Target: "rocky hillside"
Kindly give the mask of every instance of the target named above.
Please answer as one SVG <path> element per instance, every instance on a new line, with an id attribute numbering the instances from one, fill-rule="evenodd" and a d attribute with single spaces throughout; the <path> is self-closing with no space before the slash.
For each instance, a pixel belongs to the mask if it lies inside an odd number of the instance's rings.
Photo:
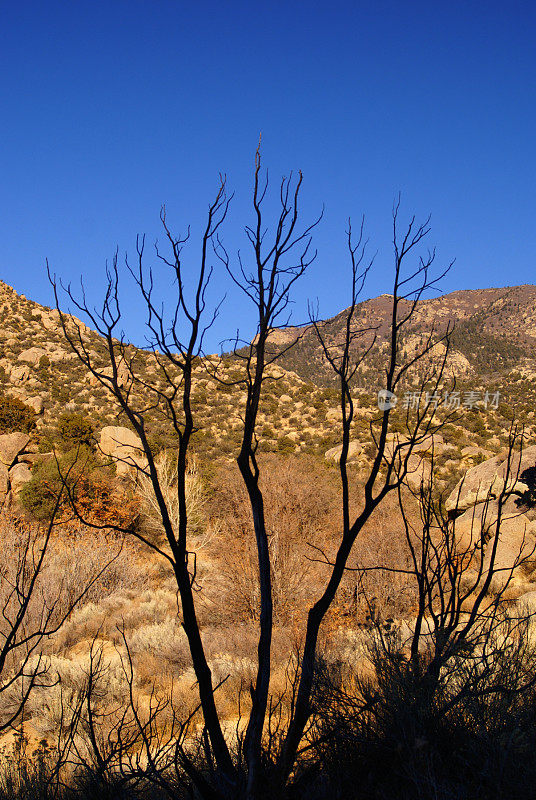
<path id="1" fill-rule="evenodd" d="M 20 399 L 35 412 L 37 428 L 43 440 L 53 438 L 57 419 L 66 412 L 77 412 L 92 420 L 97 428 L 107 425 L 123 425 L 124 421 L 119 409 L 113 405 L 107 393 L 89 373 L 70 349 L 59 324 L 58 312 L 33 302 L 0 281 L 0 394 Z M 279 368 L 272 371 L 274 380 L 268 383 L 260 416 L 262 440 L 267 450 L 283 452 L 324 449 L 338 442 L 333 423 L 338 417 L 336 393 L 332 389 L 314 385 L 291 372 Z M 194 408 L 199 429 L 195 436 L 196 448 L 206 456 L 223 455 L 234 452 L 240 427 L 241 389 L 226 383 L 240 379 L 241 367 L 233 358 L 213 358 L 199 364 L 194 375 Z M 142 379 L 157 386 L 161 377 L 153 353 L 131 348 L 131 354 L 136 353 L 137 371 Z M 74 318 L 73 323 L 80 327 L 85 344 L 98 367 L 106 368 L 106 356 L 101 337 Z M 166 445 L 170 426 L 160 413 L 148 412 L 147 421 L 152 436 Z M 216 369 L 221 380 L 215 380 L 213 374 Z"/>
<path id="2" fill-rule="evenodd" d="M 513 368 L 532 378 L 536 375 L 536 286 L 526 285 L 499 289 L 462 290 L 420 302 L 402 341 L 403 351 L 408 355 L 423 341 L 432 327 L 439 333 L 443 333 L 449 325 L 453 328 L 451 343 L 454 366 L 459 377 L 477 382 L 506 376 Z M 283 358 L 283 364 L 302 377 L 319 382 L 329 383 L 333 380 L 332 373 L 324 357 L 314 328 L 310 326 L 302 330 L 290 329 L 275 334 L 273 342 L 275 348 L 283 349 L 295 338 L 296 344 Z M 354 316 L 353 330 L 370 329 L 369 333 L 355 339 L 354 350 L 356 356 L 366 348 L 375 335 L 379 352 L 387 343 L 391 310 L 391 297 L 386 295 L 359 303 Z M 343 312 L 322 324 L 321 329 L 327 343 L 333 347 L 342 340 L 347 312 Z M 365 370 L 360 376 L 363 381 L 369 373 Z M 377 364 L 369 365 L 369 369 L 372 373 Z"/>
<path id="3" fill-rule="evenodd" d="M 499 393 L 500 401 L 492 408 L 462 408 L 457 422 L 449 427 L 448 453 L 444 457 L 448 472 L 456 461 L 488 457 L 504 446 L 510 421 L 514 416 L 526 424 L 533 434 L 536 366 L 536 286 L 458 292 L 421 302 L 402 346 L 411 353 L 433 325 L 444 330 L 449 322 L 456 324 L 453 336 L 453 364 L 462 398 L 465 391 Z M 28 300 L 6 284 L 0 283 L 0 394 L 19 398 L 34 411 L 42 449 L 50 449 L 59 417 L 66 412 L 77 412 L 93 422 L 96 430 L 105 426 L 126 424 L 119 410 L 112 404 L 106 392 L 90 375 L 70 350 L 59 327 L 57 312 Z M 302 331 L 294 347 L 284 354 L 267 383 L 259 420 L 260 450 L 283 453 L 300 452 L 322 455 L 339 443 L 337 393 L 312 326 Z M 193 398 L 196 417 L 195 449 L 202 458 L 235 455 L 241 430 L 240 410 L 243 399 L 241 387 L 227 384 L 240 379 L 242 367 L 238 359 L 228 356 L 199 363 L 195 373 Z M 385 355 L 391 298 L 384 296 L 359 304 L 355 325 L 375 328 L 378 347 L 355 383 L 356 415 L 353 437 L 359 444 L 353 456 L 356 465 L 366 460 L 370 438 L 369 421 L 376 412 L 377 377 Z M 173 443 L 168 422 L 163 414 L 155 409 L 147 414 L 148 429 L 156 442 L 166 446 Z M 160 379 L 157 362 L 152 353 L 132 348 L 141 378 L 156 385 Z M 98 334 L 76 321 L 97 365 L 106 366 L 103 344 Z M 335 344 L 340 337 L 344 316 L 343 312 L 325 324 L 326 339 Z M 274 333 L 273 348 L 281 349 L 297 338 L 296 328 Z M 224 381 L 214 380 L 215 365 L 219 375 Z"/>

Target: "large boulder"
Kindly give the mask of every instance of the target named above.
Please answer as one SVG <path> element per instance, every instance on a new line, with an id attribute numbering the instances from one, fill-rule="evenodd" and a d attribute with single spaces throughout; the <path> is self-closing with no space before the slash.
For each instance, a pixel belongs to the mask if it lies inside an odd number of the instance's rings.
<path id="1" fill-rule="evenodd" d="M 362 445 L 357 441 L 353 440 L 349 442 L 348 455 L 348 461 L 355 460 L 362 451 Z M 327 450 L 325 454 L 325 459 L 329 461 L 333 461 L 339 464 L 342 451 L 342 444 Z"/>
<path id="2" fill-rule="evenodd" d="M 498 456 L 489 459 L 469 469 L 446 500 L 446 509 L 452 517 L 458 515 L 475 505 L 497 498 L 500 493 L 505 490 L 509 492 L 517 491 L 524 492 L 527 487 L 517 479 L 523 470 L 536 464 L 536 446 L 531 446 L 524 449 L 520 458 L 519 453 L 512 454 L 509 466 L 507 458 Z"/>
<path id="3" fill-rule="evenodd" d="M 15 432 L 7 434 L 0 435 L 0 462 L 9 468 L 14 464 L 19 454 L 25 450 L 30 441 L 30 436 L 21 432 Z"/>
<path id="4" fill-rule="evenodd" d="M 99 443 L 99 447 L 102 454 L 109 457 L 115 462 L 118 475 L 125 475 L 130 473 L 146 463 L 140 439 L 132 430 L 119 426 L 107 426 L 101 430 Z"/>
<path id="5" fill-rule="evenodd" d="M 17 360 L 34 366 L 38 366 L 40 361 L 42 357 L 47 355 L 47 351 L 42 348 L 38 347 L 32 347 L 28 349 L 21 352 L 18 356 Z"/>
<path id="6" fill-rule="evenodd" d="M 536 562 L 536 540 L 533 525 L 524 514 L 520 514 L 516 517 L 501 519 L 500 533 L 496 543 L 493 567 L 494 576 L 491 588 L 495 590 L 502 588 L 512 577 L 516 582 L 520 577 L 520 572 L 527 574 L 533 570 Z M 490 569 L 494 546 L 494 539 L 491 539 L 486 546 L 484 554 L 483 565 L 485 574 Z"/>
<path id="7" fill-rule="evenodd" d="M 536 522 L 531 511 L 517 505 L 518 493 L 523 493 L 528 487 L 518 479 L 522 472 L 536 463 L 536 445 L 524 449 L 522 454 L 496 456 L 468 470 L 446 501 L 446 508 L 453 522 L 453 528 L 459 552 L 474 553 L 477 557 L 474 565 L 481 564 L 484 577 L 493 569 L 493 577 L 490 587 L 492 592 L 500 590 L 509 582 L 509 591 L 517 592 L 526 583 L 527 575 L 532 573 L 536 565 Z M 500 529 L 497 537 L 497 523 L 499 511 L 499 498 L 502 494 Z"/>
<path id="8" fill-rule="evenodd" d="M 453 530 L 456 542 L 457 549 L 459 553 L 469 553 L 485 544 L 486 539 L 488 539 L 492 528 L 496 521 L 492 513 L 488 512 L 486 504 L 479 504 L 479 505 L 469 509 L 455 519 L 453 523 Z"/>

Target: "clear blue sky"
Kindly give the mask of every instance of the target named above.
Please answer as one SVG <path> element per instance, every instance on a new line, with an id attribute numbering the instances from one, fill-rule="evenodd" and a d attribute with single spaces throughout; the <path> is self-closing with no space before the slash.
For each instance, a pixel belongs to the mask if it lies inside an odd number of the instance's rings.
<path id="1" fill-rule="evenodd" d="M 2 186 L 0 277 L 31 298 L 50 305 L 52 296 L 42 268 L 47 256 L 55 272 L 75 281 L 82 272 L 96 298 L 103 283 L 104 262 L 115 250 L 132 252 L 136 234 L 146 232 L 150 243 L 159 234 L 158 213 L 163 202 L 177 230 L 191 223 L 195 239 L 222 170 L 236 196 L 223 234 L 231 251 L 244 246 L 242 228 L 250 218 L 249 201 L 254 151 L 261 130 L 264 162 L 273 180 L 292 169 L 304 171 L 304 218 L 310 220 L 325 203 L 325 217 L 315 236 L 318 258 L 297 295 L 295 319 L 304 318 L 307 298 L 319 298 L 322 315 L 332 315 L 347 305 L 344 233 L 347 217 L 365 215 L 372 249 L 378 250 L 377 268 L 367 288 L 370 296 L 390 290 L 390 212 L 394 195 L 401 190 L 405 213 L 432 214 L 432 239 L 442 260 L 457 259 L 456 267 L 444 285 L 444 290 L 535 283 L 536 5 L 526 2 L 421 2 L 337 0 L 330 2 L 181 2 L 177 0 L 46 0 L 3 2 L 0 35 L 1 86 L 0 167 Z M 240 323 L 243 334 L 250 334 L 251 319 L 233 290 L 208 344 L 211 350 Z M 125 327 L 130 338 L 141 341 L 141 324 L 130 289 L 125 289 Z M 214 298 L 228 289 L 224 275 L 215 275 Z M 195 265 L 196 241 L 188 251 Z"/>

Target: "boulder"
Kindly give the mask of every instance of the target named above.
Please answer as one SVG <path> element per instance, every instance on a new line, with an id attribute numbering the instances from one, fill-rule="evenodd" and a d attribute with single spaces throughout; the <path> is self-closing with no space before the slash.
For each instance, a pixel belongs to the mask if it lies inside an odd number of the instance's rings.
<path id="1" fill-rule="evenodd" d="M 536 464 L 536 445 L 524 449 L 520 460 L 518 453 L 514 454 L 511 460 L 508 482 L 505 487 L 506 474 L 508 469 L 506 457 L 498 455 L 483 462 L 468 470 L 448 498 L 446 502 L 446 510 L 453 516 L 462 513 L 472 506 L 485 502 L 489 498 L 495 499 L 506 487 L 507 492 L 527 490 L 525 484 L 516 481 L 517 476 L 525 469 Z"/>
<path id="2" fill-rule="evenodd" d="M 48 310 L 43 309 L 41 312 L 41 320 L 43 327 L 47 330 L 59 330 L 61 326 L 60 323 L 60 317 L 59 313 L 56 309 Z"/>
<path id="3" fill-rule="evenodd" d="M 482 448 L 475 445 L 470 445 L 462 448 L 461 453 L 463 457 L 468 458 L 476 457 L 481 456 L 489 458 L 492 454 L 488 451 Z"/>
<path id="4" fill-rule="evenodd" d="M 67 351 L 59 348 L 55 350 L 48 353 L 49 358 L 51 363 L 59 363 L 65 361 L 74 360 L 78 358 L 75 352 Z"/>
<path id="5" fill-rule="evenodd" d="M 102 454 L 109 457 L 116 462 L 116 468 L 118 475 L 125 475 L 146 463 L 141 443 L 137 435 L 132 431 L 124 427 L 116 426 L 107 426 L 101 430 L 99 443 L 99 447 Z"/>
<path id="6" fill-rule="evenodd" d="M 456 539 L 459 552 L 469 551 L 486 544 L 487 540 L 492 536 L 497 519 L 498 507 L 498 501 L 490 499 L 487 503 L 483 502 L 471 507 L 455 518 L 453 524 L 453 529 Z M 528 524 L 530 531 L 536 530 L 536 526 L 526 515 L 523 510 L 516 506 L 514 497 L 509 497 L 503 504 L 501 514 L 502 518 L 501 529 L 506 531 L 510 523 L 516 524 L 517 519 L 523 524 Z"/>
<path id="7" fill-rule="evenodd" d="M 530 558 L 530 566 L 536 559 L 536 538 L 534 534 L 535 529 L 534 524 L 522 513 L 518 513 L 514 516 L 504 515 L 501 520 L 501 528 L 495 556 L 495 569 L 507 570 L 520 558 Z M 486 545 L 484 559 L 484 566 L 488 565 L 492 556 L 493 544 L 493 537 Z M 495 525 L 490 525 L 490 536 L 495 532 Z"/>
<path id="8" fill-rule="evenodd" d="M 25 364 L 17 367 L 13 367 L 10 373 L 10 381 L 16 383 L 23 382 L 29 378 L 30 374 L 30 367 Z"/>
<path id="9" fill-rule="evenodd" d="M 533 532 L 533 525 L 523 513 L 514 518 L 504 518 L 501 522 L 500 533 L 495 554 L 494 567 L 495 574 L 493 580 L 492 591 L 500 589 L 510 579 L 511 571 L 515 564 L 521 560 L 524 560 L 519 569 L 526 573 L 534 568 L 536 560 L 536 538 Z M 485 547 L 483 563 L 485 572 L 489 570 L 492 554 L 494 541 L 492 538 Z M 518 577 L 516 573 L 513 577 Z"/>
<path id="10" fill-rule="evenodd" d="M 484 513 L 486 506 L 484 503 L 467 510 L 455 519 L 453 530 L 456 542 L 457 549 L 459 553 L 465 553 L 469 554 L 474 550 L 481 547 L 482 543 L 482 534 L 487 537 L 495 521 L 490 513 Z"/>
<path id="11" fill-rule="evenodd" d="M 24 485 L 31 480 L 31 472 L 27 465 L 22 463 L 17 463 L 9 471 L 9 480 L 12 493 L 16 495 L 20 492 Z"/>
<path id="12" fill-rule="evenodd" d="M 38 396 L 32 398 L 28 398 L 24 400 L 25 404 L 33 410 L 37 414 L 42 414 L 44 411 L 44 402 L 42 397 Z"/>
<path id="13" fill-rule="evenodd" d="M 125 361 L 121 359 L 118 361 L 117 368 L 117 380 L 119 388 L 125 388 L 132 380 L 131 372 Z M 113 377 L 113 367 L 109 366 L 104 368 L 100 371 L 102 375 L 108 378 Z M 93 386 L 99 384 L 99 379 L 92 374 L 89 379 L 89 384 Z"/>
<path id="14" fill-rule="evenodd" d="M 517 563 L 521 572 L 531 572 L 534 568 L 536 560 L 536 523 L 530 520 L 515 504 L 514 498 L 510 497 L 502 507 L 500 531 L 495 554 L 494 567 L 495 574 L 492 582 L 491 591 L 498 591 L 510 578 L 510 571 Z M 473 554 L 477 555 L 472 567 L 476 569 L 481 562 L 485 575 L 489 570 L 495 538 L 498 508 L 498 501 L 491 500 L 487 503 L 479 503 L 466 511 L 454 520 L 453 529 L 459 554 L 466 553 L 468 558 L 473 558 Z M 515 580 L 519 577 L 516 566 Z"/>
<path id="15" fill-rule="evenodd" d="M 349 442 L 348 457 L 348 461 L 354 460 L 358 457 L 362 450 L 362 445 L 357 441 L 353 440 Z M 325 456 L 326 460 L 338 463 L 340 460 L 342 449 L 342 445 L 339 445 L 326 451 Z"/>
<path id="16" fill-rule="evenodd" d="M 429 434 L 419 441 L 415 442 L 412 448 L 412 453 L 432 453 L 432 450 L 436 456 L 445 449 L 443 437 L 439 434 Z M 411 440 L 405 435 L 398 433 L 392 434 L 388 434 L 385 449 L 385 454 L 387 458 L 391 458 L 397 446 L 401 446 L 400 453 L 402 458 L 405 456 Z"/>
<path id="17" fill-rule="evenodd" d="M 423 483 L 428 484 L 431 477 L 431 465 L 428 460 L 417 454 L 412 454 L 408 461 L 408 470 L 406 475 L 405 482 L 411 489 L 418 491 Z"/>
<path id="18" fill-rule="evenodd" d="M 0 462 L 8 467 L 12 466 L 16 460 L 18 455 L 24 451 L 30 441 L 30 436 L 21 432 L 8 433 L 0 436 Z"/>
<path id="19" fill-rule="evenodd" d="M 26 350 L 25 350 L 19 354 L 17 360 L 20 362 L 24 362 L 31 365 L 38 366 L 41 358 L 47 355 L 47 351 L 42 348 L 38 347 L 32 347 Z"/>

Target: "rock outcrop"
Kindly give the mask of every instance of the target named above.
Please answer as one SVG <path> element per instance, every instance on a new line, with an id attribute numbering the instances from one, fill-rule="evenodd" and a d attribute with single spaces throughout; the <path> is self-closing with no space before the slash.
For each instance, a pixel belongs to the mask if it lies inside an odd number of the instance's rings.
<path id="1" fill-rule="evenodd" d="M 15 463 L 17 456 L 25 450 L 30 441 L 30 436 L 21 432 L 8 433 L 0 436 L 0 462 L 9 468 Z"/>
<path id="2" fill-rule="evenodd" d="M 15 497 L 19 494 L 24 485 L 30 481 L 32 476 L 27 464 L 23 463 L 16 463 L 9 471 L 9 480 L 11 492 Z"/>
<path id="3" fill-rule="evenodd" d="M 353 461 L 358 457 L 362 450 L 362 445 L 357 441 L 353 440 L 349 442 L 348 455 L 348 461 Z M 342 444 L 327 450 L 325 454 L 325 459 L 329 461 L 334 461 L 339 464 L 342 451 Z"/>
<path id="4" fill-rule="evenodd" d="M 531 446 L 518 453 L 512 454 L 509 462 L 507 456 L 495 456 L 468 470 L 446 501 L 446 508 L 453 522 L 458 551 L 478 553 L 478 563 L 481 563 L 485 574 L 489 571 L 493 559 L 493 580 L 491 590 L 499 590 L 508 580 L 513 588 L 525 586 L 536 566 L 536 523 L 533 510 L 519 503 L 519 497 L 528 487 L 518 479 L 524 470 L 536 464 L 536 446 Z M 502 493 L 500 528 L 498 539 L 496 535 L 499 510 L 499 498 Z"/>
<path id="5" fill-rule="evenodd" d="M 47 356 L 47 352 L 45 349 L 38 347 L 32 347 L 26 350 L 25 350 L 19 354 L 17 360 L 20 362 L 24 362 L 34 366 L 38 366 L 40 361 L 43 356 Z"/>
<path id="6" fill-rule="evenodd" d="M 15 432 L 7 434 L 0 435 L 0 504 L 4 503 L 8 497 L 15 496 L 19 493 L 23 485 L 31 479 L 31 473 L 27 464 L 22 462 L 23 457 L 28 449 L 33 449 L 30 444 L 30 436 L 22 432 Z"/>
<path id="7" fill-rule="evenodd" d="M 116 466 L 117 475 L 125 475 L 130 473 L 146 463 L 140 439 L 134 432 L 127 428 L 119 426 L 108 426 L 103 428 L 100 435 L 99 446 L 100 452 L 114 461 Z"/>
<path id="8" fill-rule="evenodd" d="M 526 485 L 517 480 L 524 470 L 536 464 L 536 446 L 531 446 L 524 449 L 520 457 L 519 453 L 514 453 L 511 458 L 509 466 L 507 456 L 495 456 L 469 469 L 446 500 L 446 510 L 454 517 L 461 514 L 468 509 L 489 499 L 495 499 L 505 488 L 508 493 L 517 491 L 522 492 L 526 489 Z M 506 479 L 508 470 L 508 481 Z"/>

